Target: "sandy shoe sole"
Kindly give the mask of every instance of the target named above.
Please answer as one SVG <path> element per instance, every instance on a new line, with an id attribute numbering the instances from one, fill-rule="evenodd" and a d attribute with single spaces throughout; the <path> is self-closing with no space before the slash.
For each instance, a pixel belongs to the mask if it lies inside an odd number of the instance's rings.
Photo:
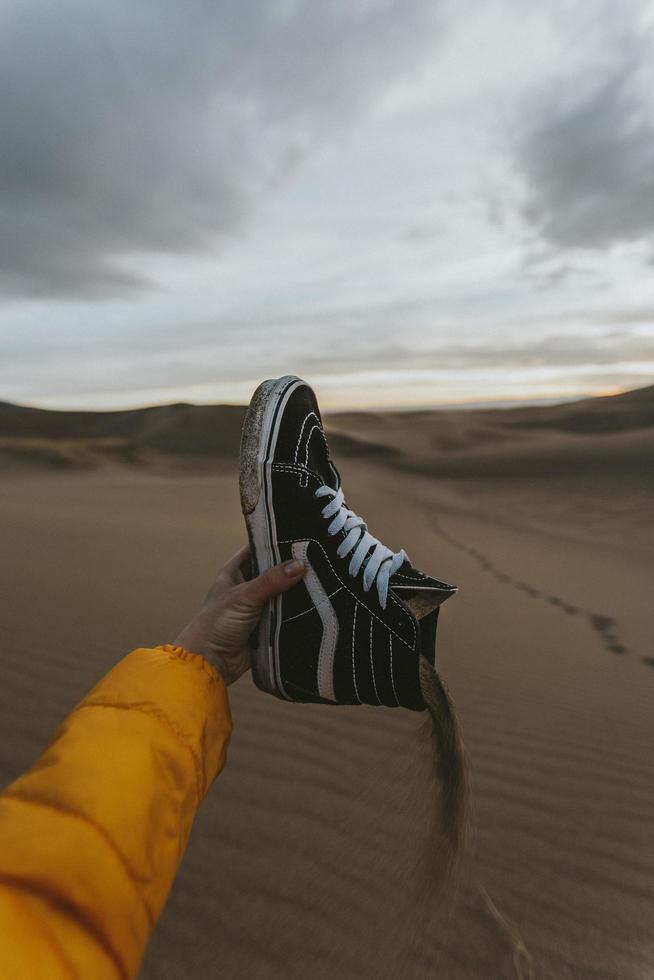
<path id="1" fill-rule="evenodd" d="M 255 391 L 244 421 L 240 455 L 240 489 L 241 505 L 247 527 L 252 555 L 253 574 L 260 574 L 282 560 L 277 546 L 276 529 L 272 497 L 271 468 L 284 409 L 290 395 L 304 382 L 293 376 L 285 376 L 275 381 L 265 381 Z M 252 652 L 252 672 L 255 683 L 261 689 L 283 699 L 291 700 L 284 690 L 280 675 L 278 649 L 279 630 L 281 625 L 281 596 L 269 601 L 261 619 L 256 647 Z"/>

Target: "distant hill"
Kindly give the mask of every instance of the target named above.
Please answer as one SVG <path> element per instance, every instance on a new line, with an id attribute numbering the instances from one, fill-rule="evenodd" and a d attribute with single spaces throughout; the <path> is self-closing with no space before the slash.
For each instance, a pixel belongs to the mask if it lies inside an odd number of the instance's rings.
<path id="1" fill-rule="evenodd" d="M 581 401 L 546 407 L 539 410 L 514 408 L 506 411 L 506 424 L 532 428 L 555 428 L 564 431 L 590 433 L 603 433 L 623 431 L 642 428 L 654 425 L 654 385 L 628 391 L 617 395 L 591 398 Z"/>
<path id="2" fill-rule="evenodd" d="M 238 453 L 241 429 L 245 411 L 244 407 L 231 405 L 199 406 L 182 403 L 125 411 L 93 412 L 69 411 L 52 411 L 0 403 L 0 438 L 35 438 L 57 441 L 111 439 L 124 441 L 137 448 L 154 450 L 165 453 L 234 458 Z"/>
<path id="3" fill-rule="evenodd" d="M 550 406 L 408 412 L 342 413 L 325 417 L 335 457 L 365 457 L 416 470 L 447 476 L 489 475 L 564 468 L 614 463 L 618 465 L 648 465 L 641 455 L 652 443 L 654 426 L 654 385 L 617 395 Z M 244 406 L 174 404 L 133 410 L 104 412 L 50 411 L 0 402 L 0 468 L 94 468 L 105 463 L 133 466 L 150 466 L 155 461 L 221 462 L 237 463 Z M 606 437 L 621 437 L 619 448 L 611 438 L 609 455 Z"/>
<path id="4" fill-rule="evenodd" d="M 461 409 L 442 411 L 364 413 L 346 413 L 330 417 L 330 425 L 354 438 L 395 449 L 395 456 L 389 461 L 404 469 L 449 478 L 529 479 L 592 478 L 593 474 L 606 480 L 619 470 L 622 475 L 630 473 L 636 486 L 652 485 L 654 478 L 654 385 L 620 394 L 555 405 L 486 409 Z"/>
<path id="5" fill-rule="evenodd" d="M 185 458 L 199 462 L 222 461 L 237 463 L 242 426 L 246 410 L 245 406 L 173 404 L 133 410 L 98 412 L 46 410 L 0 402 L 0 468 L 94 468 L 105 462 L 135 466 L 151 464 L 155 460 Z M 384 446 L 369 445 L 353 436 L 338 433 L 334 437 L 334 448 L 343 456 L 358 455 L 388 457 L 394 455 L 394 450 Z"/>

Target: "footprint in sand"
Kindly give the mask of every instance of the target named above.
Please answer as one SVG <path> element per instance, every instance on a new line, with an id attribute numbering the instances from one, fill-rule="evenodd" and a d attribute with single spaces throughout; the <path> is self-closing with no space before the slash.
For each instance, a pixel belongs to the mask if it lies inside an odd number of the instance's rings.
<path id="1" fill-rule="evenodd" d="M 575 615 L 581 612 L 579 608 L 566 602 L 557 596 L 547 596 L 547 601 L 551 604 L 559 608 L 568 615 Z"/>
<path id="2" fill-rule="evenodd" d="M 620 642 L 616 632 L 616 621 L 611 617 L 599 614 L 589 613 L 588 616 L 592 629 L 599 634 L 606 648 L 611 652 L 617 655 L 623 655 L 629 653 L 628 649 Z"/>
<path id="3" fill-rule="evenodd" d="M 517 582 L 516 587 L 523 592 L 531 597 L 536 598 L 541 598 L 542 594 L 536 589 L 527 583 L 523 582 Z"/>
<path id="4" fill-rule="evenodd" d="M 586 614 L 591 627 L 599 636 L 606 650 L 616 655 L 627 655 L 630 651 L 620 640 L 617 634 L 617 623 L 612 617 L 583 610 L 555 595 L 545 595 L 527 582 L 513 580 L 510 576 L 494 566 L 487 556 L 475 548 L 467 546 L 443 530 L 438 523 L 434 522 L 435 530 L 447 541 L 475 559 L 482 570 L 491 574 L 502 584 L 512 584 L 519 590 L 530 597 L 544 600 L 567 615 Z M 654 668 L 654 657 L 641 657 L 643 663 Z"/>

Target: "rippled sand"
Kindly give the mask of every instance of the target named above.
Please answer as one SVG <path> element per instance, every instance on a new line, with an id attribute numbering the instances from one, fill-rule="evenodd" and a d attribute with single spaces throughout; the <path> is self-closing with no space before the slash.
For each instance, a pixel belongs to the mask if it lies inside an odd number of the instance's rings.
<path id="1" fill-rule="evenodd" d="M 146 978 L 428 977 L 459 978 L 608 978 L 638 980 L 654 975 L 654 655 L 652 639 L 652 549 L 642 521 L 642 499 L 613 491 L 590 522 L 584 494 L 534 481 L 531 489 L 489 481 L 466 486 L 349 459 L 342 468 L 350 503 L 388 545 L 405 548 L 415 562 L 462 589 L 441 616 L 438 662 L 458 706 L 473 770 L 476 834 L 458 892 L 434 892 L 428 824 L 433 805 L 418 717 L 389 709 L 345 709 L 284 704 L 261 694 L 245 679 L 232 689 L 235 730 L 227 767 L 202 807 L 176 884 L 141 973 Z M 0 483 L 1 541 L 0 774 L 6 782 L 31 762 L 63 715 L 120 655 L 135 646 L 171 641 L 202 595 L 219 560 L 228 557 L 244 540 L 234 475 L 170 476 L 109 470 L 92 474 L 11 476 Z"/>

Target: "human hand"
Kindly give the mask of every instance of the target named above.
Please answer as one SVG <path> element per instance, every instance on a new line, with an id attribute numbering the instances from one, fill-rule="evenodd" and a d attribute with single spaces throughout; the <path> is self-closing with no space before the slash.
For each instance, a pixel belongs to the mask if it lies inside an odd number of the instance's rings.
<path id="1" fill-rule="evenodd" d="M 258 622 L 265 604 L 270 599 L 290 589 L 302 579 L 307 569 L 303 562 L 294 560 L 276 566 L 246 582 L 242 570 L 251 555 L 247 545 L 229 560 L 220 571 L 198 612 L 175 640 L 175 644 L 190 652 L 201 654 L 220 672 L 227 685 L 233 682 L 250 668 L 248 639 Z"/>

